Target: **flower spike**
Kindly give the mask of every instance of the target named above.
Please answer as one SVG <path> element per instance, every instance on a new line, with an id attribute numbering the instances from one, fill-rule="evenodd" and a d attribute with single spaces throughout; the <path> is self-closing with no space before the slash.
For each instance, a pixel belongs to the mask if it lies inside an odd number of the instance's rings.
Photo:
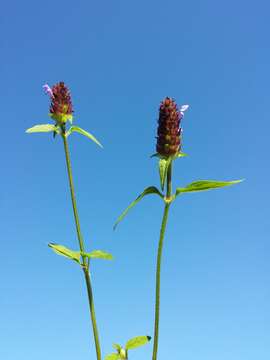
<path id="1" fill-rule="evenodd" d="M 159 155 L 164 158 L 168 158 L 172 156 L 176 156 L 180 152 L 181 146 L 181 133 L 180 122 L 184 115 L 184 111 L 188 110 L 189 105 L 183 105 L 179 110 L 176 103 L 172 98 L 167 97 L 160 103 L 158 125 L 156 150 Z"/>
<path id="2" fill-rule="evenodd" d="M 63 81 L 55 84 L 51 89 L 47 83 L 43 87 L 46 93 L 50 96 L 51 100 L 50 111 L 50 116 L 56 121 L 58 125 L 65 124 L 68 120 L 72 122 L 73 107 L 72 104 L 70 92 L 68 88 Z"/>

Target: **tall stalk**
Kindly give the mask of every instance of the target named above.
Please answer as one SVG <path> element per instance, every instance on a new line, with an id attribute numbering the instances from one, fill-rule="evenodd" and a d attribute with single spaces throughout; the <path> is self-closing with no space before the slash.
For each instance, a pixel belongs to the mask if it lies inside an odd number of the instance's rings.
<path id="1" fill-rule="evenodd" d="M 172 194 L 172 164 L 176 159 L 186 156 L 181 150 L 182 142 L 182 134 L 181 121 L 184 116 L 184 112 L 190 107 L 187 105 L 182 105 L 179 109 L 174 99 L 167 97 L 161 102 L 159 109 L 159 115 L 157 133 L 156 153 L 151 156 L 159 158 L 159 171 L 161 187 L 161 192 L 156 186 L 148 186 L 122 213 L 117 219 L 114 226 L 114 230 L 118 224 L 137 203 L 150 194 L 159 196 L 165 204 L 160 232 L 156 266 L 156 280 L 155 303 L 154 343 L 153 348 L 152 360 L 157 360 L 159 333 L 160 305 L 160 294 L 161 272 L 162 255 L 164 239 L 168 218 L 169 210 L 172 203 L 182 194 L 198 192 L 229 186 L 240 182 L 241 180 L 226 181 L 206 180 L 202 180 L 194 181 L 184 187 L 177 187 L 174 194 Z M 166 183 L 166 195 L 163 190 Z M 106 360 L 112 359 L 116 359 L 116 357 L 110 357 Z"/>
<path id="2" fill-rule="evenodd" d="M 160 235 L 158 249 L 156 268 L 156 284 L 155 307 L 155 317 L 154 334 L 154 338 L 153 351 L 152 360 L 156 360 L 157 358 L 158 347 L 159 329 L 160 307 L 160 288 L 161 270 L 161 266 L 163 246 L 164 239 L 168 218 L 169 210 L 171 202 L 172 186 L 172 179 L 171 181 L 172 173 L 172 161 L 168 168 L 167 177 L 167 185 L 166 200 L 163 215 L 161 227 L 160 231 Z"/>
<path id="3" fill-rule="evenodd" d="M 81 231 L 78 212 L 77 207 L 73 180 L 71 163 L 69 150 L 66 133 L 64 128 L 62 128 L 62 137 L 64 145 L 65 154 L 69 183 L 73 210 L 76 228 L 78 240 L 80 248 L 81 253 L 84 253 L 85 251 L 84 243 Z M 83 265 L 82 267 L 86 283 L 89 304 L 90 314 L 95 343 L 96 353 L 97 360 L 101 360 L 101 352 L 97 325 L 94 304 L 93 293 L 91 283 L 90 274 L 90 270 L 85 256 L 82 256 L 83 261 Z"/>

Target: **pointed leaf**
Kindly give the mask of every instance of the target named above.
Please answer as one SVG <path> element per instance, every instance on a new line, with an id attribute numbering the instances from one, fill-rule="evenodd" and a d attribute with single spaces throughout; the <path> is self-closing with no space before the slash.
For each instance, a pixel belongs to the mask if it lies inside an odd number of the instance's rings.
<path id="1" fill-rule="evenodd" d="M 71 126 L 68 132 L 67 131 L 67 136 L 68 136 L 73 132 L 77 132 L 85 136 L 93 141 L 98 145 L 101 147 L 103 147 L 99 141 L 91 134 L 88 132 L 77 126 Z"/>
<path id="2" fill-rule="evenodd" d="M 160 181 L 162 190 L 164 190 L 164 186 L 167 175 L 168 169 L 171 162 L 172 161 L 171 158 L 167 158 L 169 159 L 160 159 L 159 162 L 159 169 Z"/>
<path id="3" fill-rule="evenodd" d="M 113 228 L 115 229 L 120 221 L 122 221 L 125 216 L 127 215 L 128 211 L 132 208 L 145 196 L 151 194 L 156 194 L 163 198 L 163 196 L 162 194 L 156 187 L 152 186 L 147 188 L 130 204 L 118 218 Z"/>
<path id="4" fill-rule="evenodd" d="M 49 132 L 56 131 L 57 129 L 57 127 L 55 125 L 51 124 L 43 124 L 39 125 L 36 125 L 26 130 L 26 133 L 30 133 L 43 132 Z"/>
<path id="5" fill-rule="evenodd" d="M 80 253 L 84 256 L 88 257 L 89 259 L 92 258 L 97 258 L 101 259 L 112 260 L 113 258 L 113 256 L 109 253 L 99 250 L 95 250 L 89 253 Z"/>
<path id="6" fill-rule="evenodd" d="M 228 186 L 242 182 L 244 180 L 224 181 L 205 180 L 201 180 L 199 181 L 195 181 L 183 188 L 178 188 L 176 189 L 176 193 L 175 195 L 177 196 L 182 193 L 204 191 L 223 187 Z"/>
<path id="7" fill-rule="evenodd" d="M 107 355 L 105 358 L 105 360 L 116 360 L 120 359 L 120 355 L 116 353 L 114 353 Z"/>
<path id="8" fill-rule="evenodd" d="M 133 349 L 144 345 L 148 343 L 151 339 L 151 337 L 149 336 L 139 336 L 131 339 L 127 342 L 125 347 L 127 351 L 128 350 Z"/>
<path id="9" fill-rule="evenodd" d="M 113 343 L 112 347 L 113 345 L 113 349 L 114 347 L 119 353 L 121 349 L 121 346 L 119 344 L 115 343 Z"/>
<path id="10" fill-rule="evenodd" d="M 80 252 L 77 251 L 77 252 L 70 249 L 62 245 L 51 243 L 49 243 L 48 246 L 51 247 L 56 254 L 69 258 L 79 263 L 80 263 Z"/>

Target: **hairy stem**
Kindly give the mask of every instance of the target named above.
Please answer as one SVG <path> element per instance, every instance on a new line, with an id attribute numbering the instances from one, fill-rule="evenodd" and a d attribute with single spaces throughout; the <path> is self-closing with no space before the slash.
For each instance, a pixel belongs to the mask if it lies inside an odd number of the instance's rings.
<path id="1" fill-rule="evenodd" d="M 165 233 L 167 223 L 168 219 L 169 210 L 171 202 L 169 201 L 165 203 L 162 222 L 161 226 L 159 242 L 157 258 L 156 273 L 156 286 L 155 309 L 155 317 L 154 334 L 154 338 L 153 351 L 152 360 L 157 360 L 159 329 L 160 305 L 160 289 L 161 267 L 163 244 Z M 167 190 L 166 197 L 168 201 L 171 197 L 172 187 L 172 183 L 171 179 L 172 171 L 172 162 L 168 168 L 167 179 Z"/>
<path id="2" fill-rule="evenodd" d="M 75 222 L 77 234 L 78 239 L 81 252 L 85 252 L 85 248 L 80 226 L 79 218 L 76 201 L 72 172 L 71 163 L 68 145 L 67 139 L 64 129 L 62 132 L 62 137 L 64 145 L 65 153 L 69 182 L 72 204 Z M 94 306 L 93 295 L 90 276 L 89 271 L 90 271 L 87 262 L 86 258 L 82 255 L 83 262 L 83 266 L 82 266 L 86 283 L 89 305 L 90 313 L 92 324 L 93 331 L 96 350 L 96 354 L 97 360 L 101 360 L 101 351 L 100 346 L 97 326 Z"/>

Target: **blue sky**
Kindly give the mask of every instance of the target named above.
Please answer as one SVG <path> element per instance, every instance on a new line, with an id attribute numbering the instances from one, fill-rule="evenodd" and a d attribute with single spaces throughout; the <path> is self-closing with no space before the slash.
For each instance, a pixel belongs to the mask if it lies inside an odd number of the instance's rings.
<path id="1" fill-rule="evenodd" d="M 183 150 L 190 156 L 176 161 L 173 178 L 174 186 L 181 186 L 198 179 L 212 179 L 225 180 L 245 178 L 246 182 L 233 187 L 205 193 L 185 195 L 175 203 L 170 214 L 163 259 L 159 359 L 212 360 L 268 360 L 270 355 L 269 260 L 269 81 L 269 16 L 270 6 L 268 1 L 171 1 L 50 1 L 11 1 L 2 4 L 0 26 L 1 40 L 1 116 L 2 120 L 1 159 L 2 166 L 0 215 L 1 219 L 0 306 L 0 359 L 13 360 L 95 358 L 83 277 L 76 265 L 52 253 L 46 243 L 55 241 L 76 249 L 77 243 L 68 190 L 63 148 L 60 139 L 53 140 L 49 134 L 27 135 L 25 129 L 35 124 L 48 122 L 48 100 L 41 89 L 44 82 L 53 84 L 63 79 L 72 91 L 75 123 L 96 135 L 104 146 L 103 150 L 75 133 L 70 139 L 75 182 L 82 228 L 88 250 L 104 249 L 116 256 L 113 262 L 96 261 L 93 265 L 93 283 L 103 354 L 110 352 L 112 342 L 123 343 L 132 336 L 144 334 L 153 335 L 154 303 L 154 268 L 163 204 L 155 197 L 147 198 L 132 211 L 114 233 L 111 228 L 119 213 L 148 185 L 158 186 L 157 160 L 148 158 L 155 150 L 155 137 L 159 102 L 166 96 L 173 96 L 179 104 L 191 104 L 183 122 L 184 133 Z M 130 353 L 130 359 L 151 359 L 152 344 Z"/>

